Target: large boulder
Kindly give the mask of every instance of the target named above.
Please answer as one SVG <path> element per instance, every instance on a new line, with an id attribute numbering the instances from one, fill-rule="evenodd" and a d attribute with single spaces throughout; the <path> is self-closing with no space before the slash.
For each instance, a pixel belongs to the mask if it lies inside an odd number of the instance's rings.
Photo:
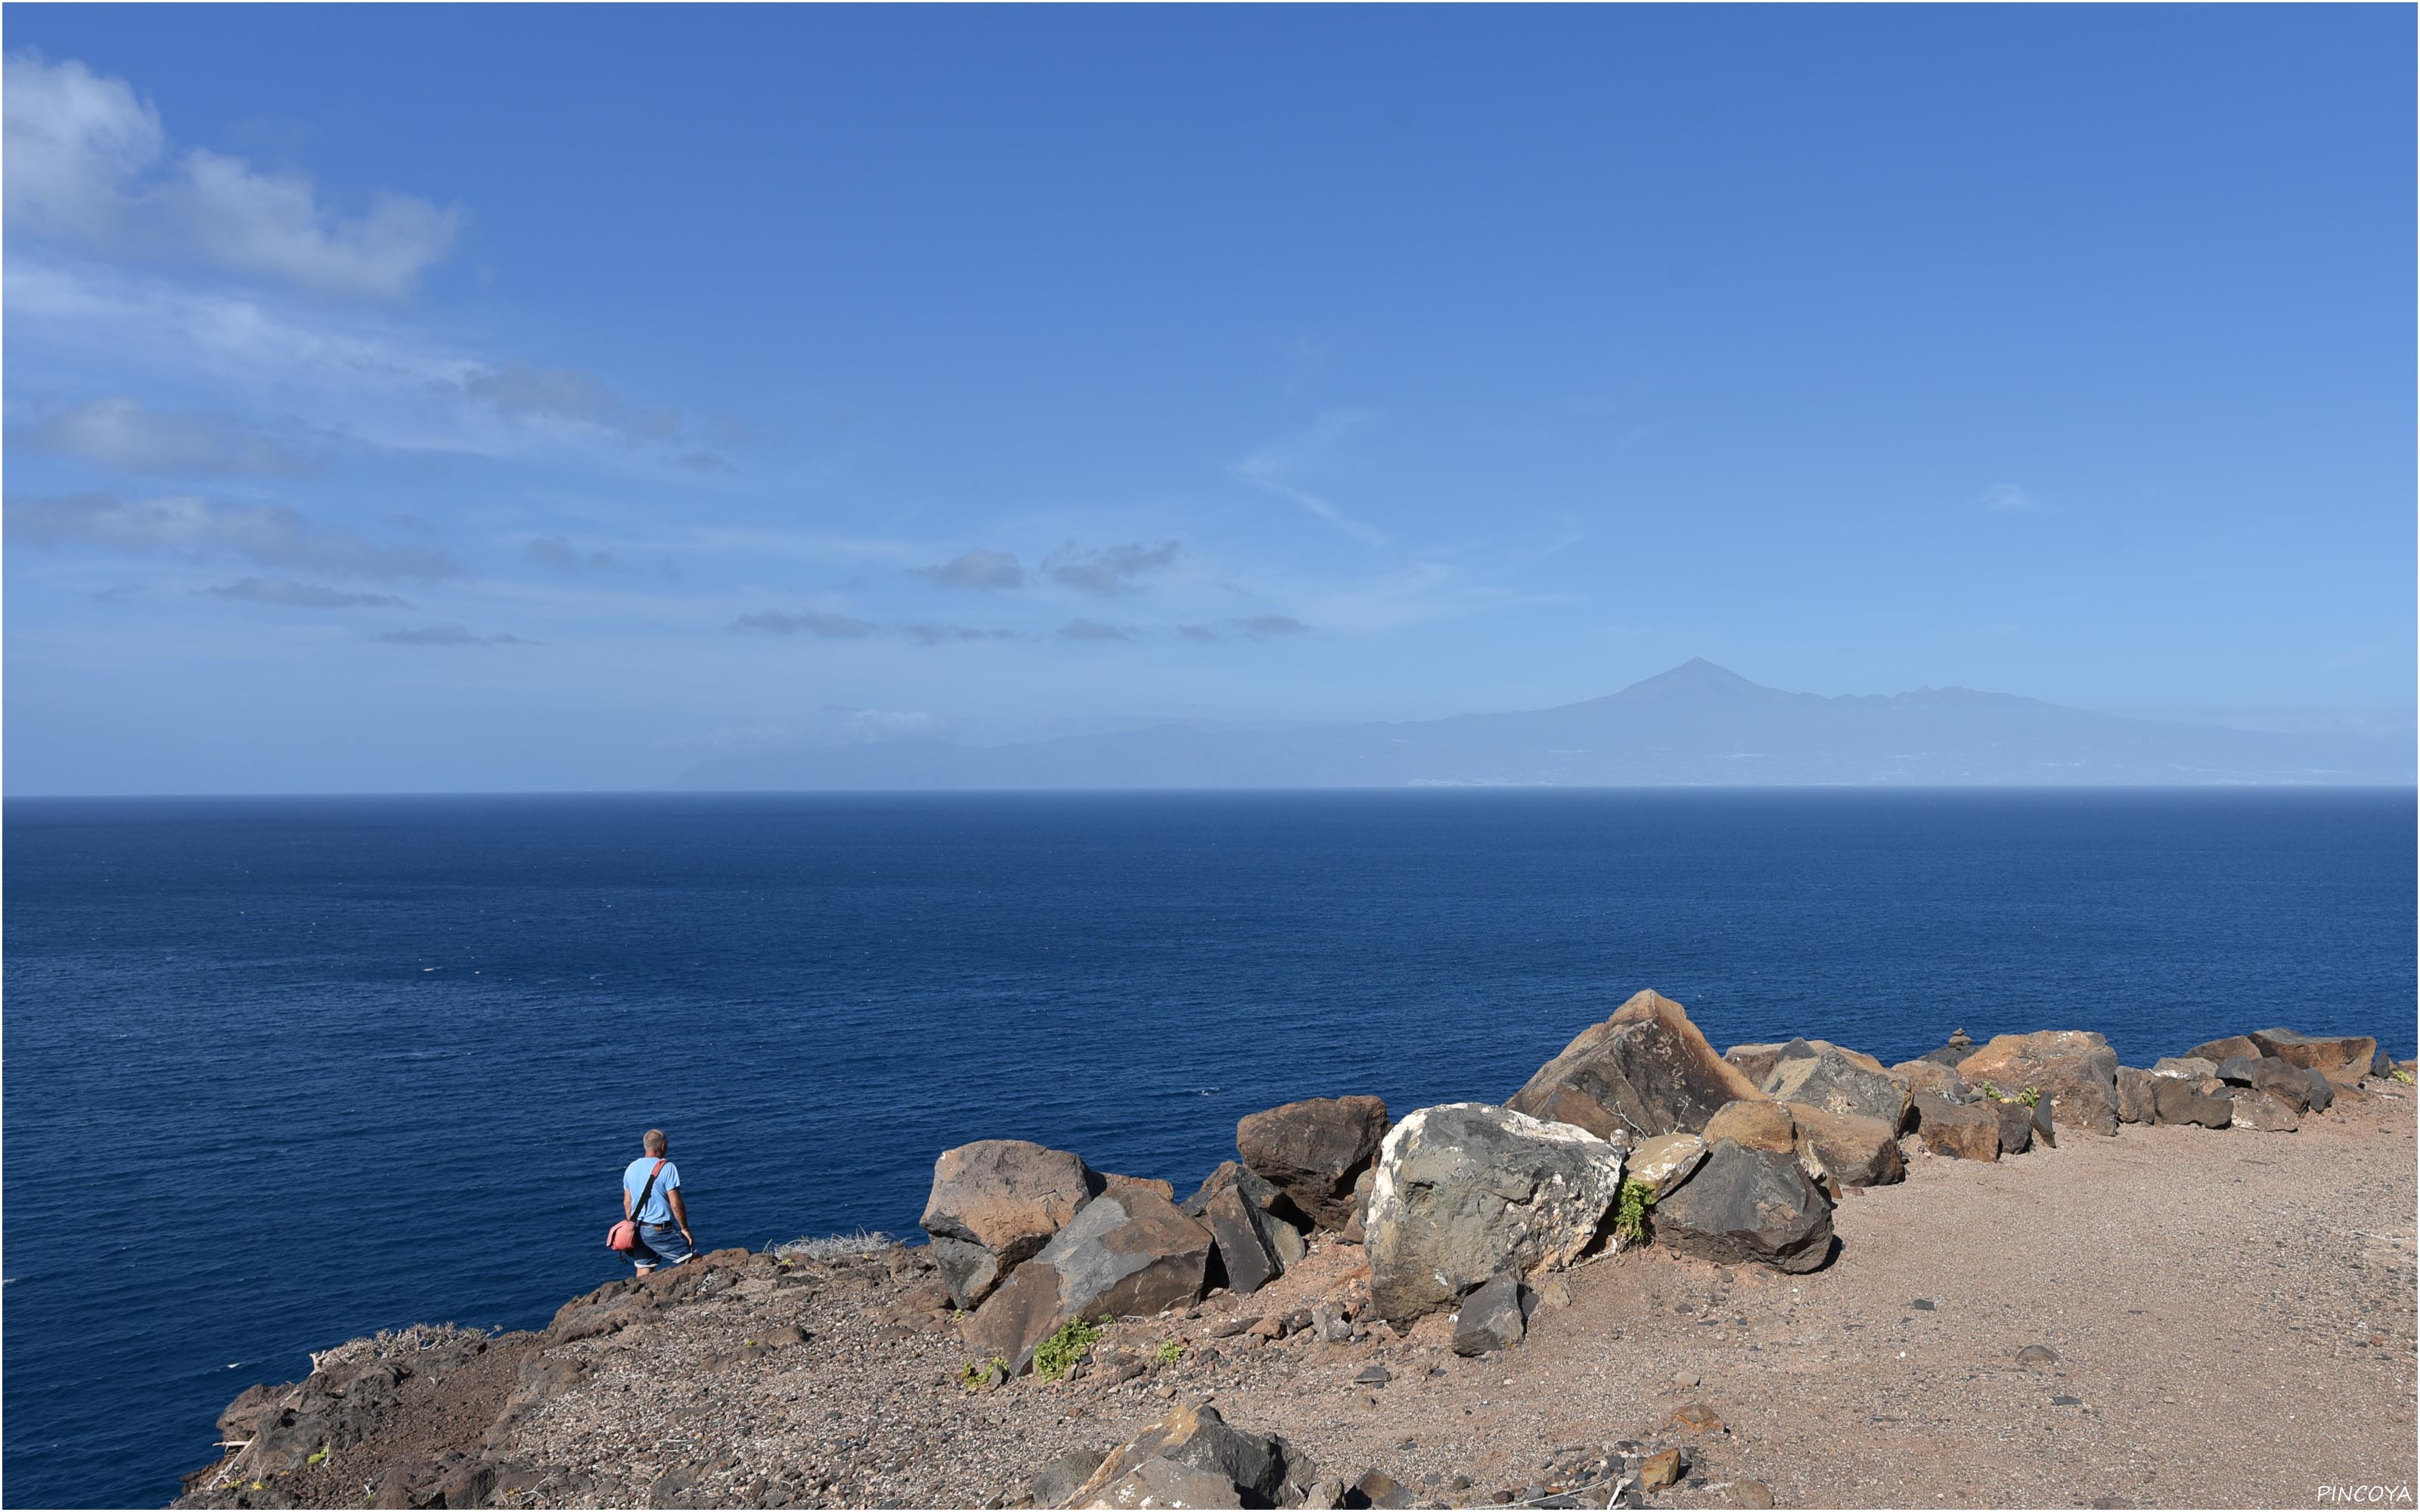
<path id="1" fill-rule="evenodd" d="M 1236 1144 L 1244 1165 L 1283 1192 L 1297 1210 L 1324 1230 L 1342 1229 L 1353 1216 L 1355 1181 L 1373 1163 L 1388 1128 L 1385 1102 L 1372 1095 L 1299 1101 L 1247 1116 L 1237 1124 Z"/>
<path id="2" fill-rule="evenodd" d="M 1279 1187 L 1234 1160 L 1223 1161 L 1179 1207 L 1180 1211 L 1196 1219 L 1202 1217 L 1212 1197 L 1220 1190 L 1233 1186 L 1251 1205 L 1299 1228 L 1310 1227 L 1311 1221 Z"/>
<path id="3" fill-rule="evenodd" d="M 1708 1119 L 1702 1136 L 1710 1148 L 1717 1141 L 1729 1139 L 1749 1149 L 1776 1154 L 1794 1155 L 1798 1142 L 1796 1123 L 1790 1107 L 1761 1097 L 1727 1103 Z"/>
<path id="4" fill-rule="evenodd" d="M 2211 1129 L 2225 1129 L 2232 1122 L 2233 1103 L 2226 1094 L 2226 1085 L 2214 1077 L 2156 1076 L 2155 1103 L 2157 1121 L 2162 1124 L 2194 1124 Z"/>
<path id="5" fill-rule="evenodd" d="M 1306 1253 L 1298 1231 L 1249 1202 L 1234 1186 L 1228 1186 L 1213 1196 L 1202 1219 L 1212 1234 L 1225 1283 L 1237 1296 L 1249 1295 L 1275 1278 Z"/>
<path id="6" fill-rule="evenodd" d="M 1763 1042 L 1735 1045 L 1723 1052 L 1723 1058 L 1752 1084 L 1761 1086 L 1778 1065 L 1784 1050 L 1790 1046 L 1782 1042 Z M 1805 1041 L 1791 1041 L 1794 1044 Z"/>
<path id="7" fill-rule="evenodd" d="M 1896 1131 L 1905 1120 L 1909 1093 L 1901 1084 L 1868 1057 L 1855 1058 L 1835 1047 L 1827 1047 L 1811 1058 L 1782 1060 L 1761 1085 L 1761 1091 L 1780 1101 L 1815 1106 L 1833 1113 L 1880 1119 Z"/>
<path id="8" fill-rule="evenodd" d="M 2234 1057 L 2256 1057 L 2265 1053 L 2251 1038 L 2241 1035 L 2234 1035 L 2209 1041 L 2185 1052 L 2183 1057 L 2206 1060 L 2214 1065 Z"/>
<path id="9" fill-rule="evenodd" d="M 1388 1133 L 1370 1196 L 1365 1242 L 1372 1301 L 1382 1318 L 1399 1324 L 1445 1307 L 1500 1272 L 1568 1265 L 1595 1242 L 1620 1186 L 1626 1141 L 1609 1142 L 1569 1123 L 1545 1121 L 1505 1108 L 1472 1103 L 1418 1109 Z"/>
<path id="10" fill-rule="evenodd" d="M 938 1158 L 922 1226 L 932 1238 L 932 1254 L 954 1304 L 962 1309 L 979 1304 L 1019 1264 L 1041 1250 L 1103 1187 L 1103 1180 L 1078 1155 L 1023 1140 L 982 1140 L 948 1149 Z"/>
<path id="11" fill-rule="evenodd" d="M 2141 1069 L 2121 1066 L 2118 1072 L 2118 1115 L 2121 1122 L 2144 1124 L 2156 1122 L 2155 1083 L 2150 1073 Z"/>
<path id="12" fill-rule="evenodd" d="M 1073 1507 L 1271 1506 L 1300 1500 L 1295 1458 L 1283 1439 L 1234 1429 L 1211 1405 L 1187 1399 L 1126 1443 L 1110 1452 L 1094 1473 L 1062 1504 Z"/>
<path id="13" fill-rule="evenodd" d="M 2156 1077 L 2199 1080 L 2214 1074 L 2218 1062 L 2194 1056 L 2178 1057 L 2162 1057 L 2154 1062 L 2149 1073 Z"/>
<path id="14" fill-rule="evenodd" d="M 1001 1358 L 1014 1375 L 1030 1368 L 1035 1346 L 1070 1320 L 1154 1314 L 1196 1300 L 1202 1290 L 1213 1242 L 1211 1232 L 1148 1190 L 1106 1193 L 1091 1201 L 1034 1256 L 1020 1265 L 963 1326 L 978 1359 Z"/>
<path id="15" fill-rule="evenodd" d="M 1952 1103 L 1934 1091 L 1918 1091 L 1912 1100 L 1917 1121 L 1916 1132 L 1925 1148 L 1933 1153 L 1953 1158 L 1997 1162 L 2001 1141 L 1998 1119 L 1989 1103 Z"/>
<path id="16" fill-rule="evenodd" d="M 1505 1105 L 1532 1118 L 1575 1125 L 1603 1139 L 1620 1133 L 1635 1139 L 1673 1132 L 1701 1132 L 1707 1119 L 1726 1103 L 1761 1096 L 1754 1083 L 1714 1052 L 1678 1003 L 1644 990 L 1624 1003 L 1607 1021 L 1582 1031 L 1559 1056 L 1539 1070 Z"/>
<path id="17" fill-rule="evenodd" d="M 1866 1187 L 1900 1182 L 1904 1177 L 1904 1162 L 1899 1147 L 1897 1127 L 1881 1119 L 1793 1103 L 1789 1105 L 1800 1136 L 1811 1145 L 1825 1167 L 1842 1186 Z M 1641 1163 L 1634 1155 L 1633 1169 Z"/>
<path id="18" fill-rule="evenodd" d="M 2336 1088 L 2354 1087 L 2372 1068 L 2378 1049 L 2376 1039 L 2367 1036 L 2311 1037 L 2283 1027 L 2253 1031 L 2248 1037 L 2263 1054 L 2275 1057 L 2293 1065 L 2318 1071 Z"/>
<path id="19" fill-rule="evenodd" d="M 2106 1135 L 2114 1135 L 2118 1126 L 2116 1078 L 2118 1058 L 2103 1036 L 2093 1032 L 2051 1030 L 2027 1034 L 1996 1036 L 1958 1064 L 1959 1074 L 1970 1084 L 1987 1081 L 2012 1094 L 2035 1087 L 2051 1104 L 2055 1122 Z"/>
<path id="20" fill-rule="evenodd" d="M 2283 1098 L 2256 1087 L 2227 1086 L 2226 1091 L 2233 1107 L 2229 1127 L 2242 1127 L 2267 1132 L 2292 1133 L 2299 1129 L 2299 1119 L 2296 1109 Z"/>
<path id="21" fill-rule="evenodd" d="M 1728 1137 L 1712 1140 L 1706 1159 L 1683 1184 L 1656 1202 L 1652 1213 L 1653 1237 L 1675 1250 L 1718 1263 L 1761 1263 L 1794 1274 L 1814 1270 L 1828 1259 L 1833 1240 L 1831 1201 L 1792 1153 L 1751 1148 Z"/>
<path id="22" fill-rule="evenodd" d="M 2213 1073 L 2231 1088 L 2249 1088 L 2266 1092 L 2288 1103 L 2297 1116 L 2311 1105 L 2314 1083 L 2325 1086 L 2325 1077 L 2305 1068 L 2295 1066 L 2274 1057 L 2234 1057 L 2220 1064 Z"/>
<path id="23" fill-rule="evenodd" d="M 1964 1103 L 1974 1101 L 1976 1095 L 1951 1065 L 1937 1060 L 1918 1059 L 1898 1063 L 1888 1068 L 1888 1073 L 1905 1088 L 1911 1099 L 1916 1092 L 1930 1091 L 1950 1103 Z"/>

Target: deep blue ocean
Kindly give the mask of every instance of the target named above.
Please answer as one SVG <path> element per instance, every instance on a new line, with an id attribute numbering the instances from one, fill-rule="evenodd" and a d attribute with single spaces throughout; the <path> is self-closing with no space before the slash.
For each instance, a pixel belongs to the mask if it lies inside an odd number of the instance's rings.
<path id="1" fill-rule="evenodd" d="M 5 1501 L 11 1505 L 161 1504 L 212 1454 L 214 1413 L 246 1383 L 302 1375 L 307 1350 L 413 1319 L 532 1327 L 573 1293 L 623 1273 L 602 1245 L 621 1169 L 649 1124 L 671 1131 L 701 1242 L 748 1245 L 864 1226 L 912 1233 L 937 1151 L 977 1136 L 1023 1136 L 1078 1150 L 1096 1166 L 1191 1184 L 1231 1150 L 1238 1116 L 1296 1096 L 1375 1091 L 1398 1112 L 1435 1101 L 1504 1098 L 1581 1028 L 1648 985 L 1683 1002 L 1716 1046 L 1809 1033 L 1900 1059 L 1967 1032 L 2095 1027 L 2137 1065 L 2220 1033 L 2273 1025 L 2373 1034 L 2410 1056 L 2415 1025 L 2414 795 L 2411 793 L 1604 793 L 12 800 L 5 806 Z"/>

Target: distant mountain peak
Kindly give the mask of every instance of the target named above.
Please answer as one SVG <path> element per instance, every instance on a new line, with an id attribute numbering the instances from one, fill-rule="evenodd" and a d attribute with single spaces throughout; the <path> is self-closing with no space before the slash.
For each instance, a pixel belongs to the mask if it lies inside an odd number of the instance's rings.
<path id="1" fill-rule="evenodd" d="M 1702 657 L 1693 657 L 1679 666 L 1629 686 L 1614 697 L 1636 701 L 1717 698 L 1770 698 L 1783 695 L 1778 690 L 1765 687 Z"/>

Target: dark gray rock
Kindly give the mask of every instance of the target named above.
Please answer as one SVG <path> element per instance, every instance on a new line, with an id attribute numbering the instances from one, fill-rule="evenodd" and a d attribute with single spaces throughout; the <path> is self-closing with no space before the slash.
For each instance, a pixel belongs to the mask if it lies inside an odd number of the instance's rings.
<path id="1" fill-rule="evenodd" d="M 1909 1088 L 1881 1069 L 1864 1065 L 1835 1047 L 1829 1047 L 1805 1059 L 1785 1055 L 1762 1085 L 1763 1092 L 1780 1101 L 1815 1106 L 1828 1112 L 1880 1119 L 1895 1131 L 1903 1125 L 1908 1109 Z"/>
<path id="2" fill-rule="evenodd" d="M 1990 1101 L 1985 1103 L 1997 1119 L 2000 1154 L 2021 1153 L 2030 1149 L 2034 1133 L 2034 1108 L 2014 1101 Z"/>
<path id="3" fill-rule="evenodd" d="M 1289 1447 L 1281 1439 L 1247 1432 L 1227 1425 L 1215 1407 L 1187 1399 L 1133 1440 L 1110 1452 L 1084 1484 L 1063 1500 L 1072 1505 L 1116 1505 L 1276 1506 L 1286 1497 L 1289 1481 Z M 1194 1477 L 1211 1477 L 1223 1484 L 1231 1500 L 1217 1500 L 1210 1485 Z M 1125 1497 L 1117 1489 L 1132 1477 L 1142 1477 Z M 1147 1503 L 1139 1498 L 1147 1493 L 1156 1499 Z"/>
<path id="4" fill-rule="evenodd" d="M 1281 1273 L 1287 1262 L 1273 1230 L 1285 1227 L 1295 1241 L 1290 1251 L 1297 1260 L 1303 1253 L 1298 1233 L 1247 1200 L 1238 1188 L 1231 1186 L 1214 1195 L 1202 1219 L 1210 1229 L 1228 1287 L 1239 1296 L 1249 1295 Z"/>
<path id="5" fill-rule="evenodd" d="M 1681 1252 L 1720 1263 L 1759 1263 L 1794 1273 L 1815 1270 L 1829 1258 L 1832 1242 L 1832 1203 L 1792 1155 L 1748 1149 L 1730 1139 L 1714 1140 L 1704 1162 L 1679 1189 L 1658 1200 L 1652 1219 L 1656 1240 Z"/>
<path id="6" fill-rule="evenodd" d="M 1472 1103 L 1418 1109 L 1388 1134 L 1370 1198 L 1366 1242 L 1371 1298 L 1380 1317 L 1398 1325 L 1448 1306 L 1497 1273 L 1568 1265 L 1594 1243 L 1619 1188 L 1624 1148 L 1567 1123 L 1544 1122 L 1512 1110 Z"/>
<path id="7" fill-rule="evenodd" d="M 1284 1193 L 1295 1208 L 1320 1229 L 1342 1230 L 1353 1217 L 1355 1180 L 1373 1164 L 1389 1126 L 1385 1102 L 1370 1095 L 1303 1100 L 1247 1116 L 1237 1124 L 1236 1142 L 1242 1165 Z"/>
<path id="8" fill-rule="evenodd" d="M 1467 1358 L 1503 1350 L 1520 1342 L 1526 1334 L 1527 1313 L 1523 1304 L 1526 1290 L 1517 1273 L 1507 1271 L 1493 1277 L 1462 1299 L 1452 1346 L 1455 1352 Z"/>

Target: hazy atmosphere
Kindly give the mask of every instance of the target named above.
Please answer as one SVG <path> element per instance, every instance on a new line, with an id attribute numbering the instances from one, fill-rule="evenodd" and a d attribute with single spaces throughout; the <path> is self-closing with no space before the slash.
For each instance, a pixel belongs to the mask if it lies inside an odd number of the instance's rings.
<path id="1" fill-rule="evenodd" d="M 1192 725 L 1416 720 L 1576 704 L 1702 657 L 1758 686 L 1827 695 L 1978 687 L 2103 716 L 2381 741 L 2409 778 L 2413 657 L 2413 15 L 2408 8 L 1764 11 L 598 11 L 221 9 L 10 7 L 6 86 L 6 786 L 11 795 L 658 788 L 898 737 L 987 745 Z"/>

